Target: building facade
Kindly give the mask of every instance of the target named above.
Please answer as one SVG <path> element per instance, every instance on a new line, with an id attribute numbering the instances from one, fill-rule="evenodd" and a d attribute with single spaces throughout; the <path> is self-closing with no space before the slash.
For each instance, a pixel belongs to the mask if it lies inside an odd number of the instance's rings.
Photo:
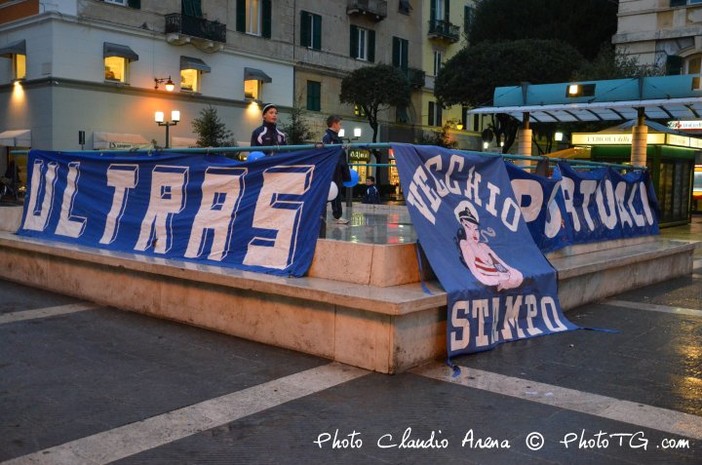
<path id="1" fill-rule="evenodd" d="M 327 114 L 341 114 L 347 128 L 361 128 L 360 141 L 370 141 L 372 135 L 364 117 L 355 106 L 339 103 L 342 77 L 356 68 L 380 63 L 391 64 L 405 71 L 413 87 L 411 102 L 407 108 L 389 108 L 381 114 L 380 141 L 418 142 L 424 132 L 436 130 L 448 122 L 461 148 L 476 148 L 470 139 L 479 139 L 479 129 L 467 122 L 461 108 L 439 109 L 433 94 L 433 81 L 443 62 L 465 46 L 465 29 L 473 0 L 329 0 L 322 2 L 311 0 L 65 0 L 58 2 L 36 0 L 0 0 L 0 152 L 0 171 L 4 172 L 10 150 L 28 148 L 63 150 L 128 148 L 138 146 L 192 147 L 196 140 L 191 124 L 203 109 L 213 106 L 240 146 L 248 144 L 251 131 L 261 122 L 260 103 L 273 102 L 280 107 L 282 124 L 295 106 L 303 110 L 315 137 L 321 139 Z M 180 113 L 178 124 L 169 127 L 169 141 L 154 116 L 161 111 L 167 121 L 174 110 Z"/>

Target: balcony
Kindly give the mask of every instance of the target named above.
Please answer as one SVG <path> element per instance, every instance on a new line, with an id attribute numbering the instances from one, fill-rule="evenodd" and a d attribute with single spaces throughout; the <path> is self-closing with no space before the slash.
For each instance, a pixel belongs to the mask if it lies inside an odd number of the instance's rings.
<path id="1" fill-rule="evenodd" d="M 411 88 L 415 89 L 419 89 L 425 86 L 425 79 L 426 75 L 425 71 L 420 69 L 414 68 L 408 68 L 407 75 Z"/>
<path id="2" fill-rule="evenodd" d="M 355 15 L 368 17 L 373 20 L 380 21 L 387 17 L 387 0 L 348 0 L 347 7 L 347 14 L 355 17 Z"/>
<path id="3" fill-rule="evenodd" d="M 174 13 L 165 15 L 165 31 L 168 36 L 167 41 L 174 45 L 182 45 L 190 43 L 203 50 L 208 51 L 213 51 L 220 50 L 226 42 L 226 25 L 217 21 L 211 21 L 201 18 Z"/>
<path id="4" fill-rule="evenodd" d="M 428 36 L 432 39 L 438 39 L 447 41 L 453 43 L 460 41 L 460 27 L 452 24 L 448 21 L 442 20 L 429 20 L 429 31 Z"/>

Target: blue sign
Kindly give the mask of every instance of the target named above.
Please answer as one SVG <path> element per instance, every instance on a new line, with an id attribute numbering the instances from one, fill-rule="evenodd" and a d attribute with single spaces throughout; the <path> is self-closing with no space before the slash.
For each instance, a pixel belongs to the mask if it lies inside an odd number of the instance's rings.
<path id="1" fill-rule="evenodd" d="M 503 342 L 576 329 L 562 314 L 558 298 L 556 273 L 534 242 L 515 196 L 503 159 L 478 153 L 452 151 L 439 147 L 392 144 L 408 209 L 423 249 L 436 275 L 448 294 L 447 349 L 449 356 L 488 350 Z"/>
<path id="2" fill-rule="evenodd" d="M 320 214 L 324 209 L 333 173 L 341 148 L 336 147 L 286 153 L 242 163 L 221 156 L 180 153 L 176 151 L 145 153 L 106 152 L 101 153 L 29 151 L 29 191 L 19 235 L 44 238 L 104 249 L 175 259 L 199 261 L 209 264 L 288 276 L 302 276 L 307 272 L 312 260 L 320 227 Z"/>

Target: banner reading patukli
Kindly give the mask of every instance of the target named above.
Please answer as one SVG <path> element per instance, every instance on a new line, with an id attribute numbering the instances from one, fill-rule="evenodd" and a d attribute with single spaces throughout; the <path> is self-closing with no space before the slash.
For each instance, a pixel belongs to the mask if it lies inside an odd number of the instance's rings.
<path id="1" fill-rule="evenodd" d="M 449 358 L 457 355 L 488 350 L 503 342 L 571 330 L 579 328 L 564 317 L 558 300 L 556 272 L 533 241 L 517 202 L 502 158 L 474 153 L 451 151 L 440 147 L 397 144 L 393 148 L 408 209 L 423 249 L 435 273 L 448 294 L 447 347 Z"/>

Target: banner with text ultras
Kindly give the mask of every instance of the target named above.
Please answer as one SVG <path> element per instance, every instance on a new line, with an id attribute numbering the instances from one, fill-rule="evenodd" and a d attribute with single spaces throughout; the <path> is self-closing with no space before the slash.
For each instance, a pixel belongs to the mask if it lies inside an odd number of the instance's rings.
<path id="1" fill-rule="evenodd" d="M 326 202 L 333 172 L 341 149 L 337 147 L 280 154 L 242 163 L 221 156 L 167 152 L 142 153 L 106 152 L 101 153 L 29 151 L 29 188 L 19 235 L 46 238 L 92 247 L 173 259 L 191 260 L 216 265 L 282 275 L 303 276 L 311 264 L 320 225 L 320 215 Z"/>
<path id="2" fill-rule="evenodd" d="M 449 358 L 461 354 L 487 350 L 502 342 L 576 329 L 563 315 L 558 298 L 556 273 L 534 242 L 522 216 L 521 210 L 515 198 L 503 159 L 478 153 L 451 151 L 440 147 L 393 144 L 401 183 L 410 215 L 423 249 L 435 273 L 448 294 L 447 347 Z"/>

